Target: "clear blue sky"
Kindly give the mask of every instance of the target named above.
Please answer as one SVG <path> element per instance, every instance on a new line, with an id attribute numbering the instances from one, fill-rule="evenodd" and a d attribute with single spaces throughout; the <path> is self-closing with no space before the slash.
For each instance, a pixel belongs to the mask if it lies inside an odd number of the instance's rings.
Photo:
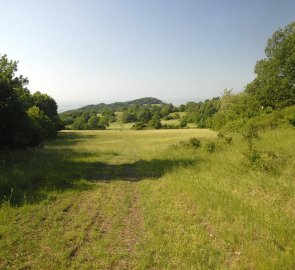
<path id="1" fill-rule="evenodd" d="M 256 61 L 264 57 L 264 49 L 267 40 L 275 30 L 295 20 L 295 0 L 228 1 L 148 0 L 143 1 L 137 0 L 61 0 L 35 1 L 31 0 L 7 1 L 0 0 L 1 11 L 0 22 L 0 54 L 7 54 L 10 59 L 19 60 L 19 72 L 30 79 L 29 89 L 33 92 L 38 91 L 46 92 L 57 100 L 59 104 L 72 103 L 83 104 L 117 100 L 126 100 L 147 96 L 151 96 L 166 100 L 197 100 L 220 95 L 225 88 L 232 88 L 236 91 L 241 91 L 254 77 L 253 71 Z"/>

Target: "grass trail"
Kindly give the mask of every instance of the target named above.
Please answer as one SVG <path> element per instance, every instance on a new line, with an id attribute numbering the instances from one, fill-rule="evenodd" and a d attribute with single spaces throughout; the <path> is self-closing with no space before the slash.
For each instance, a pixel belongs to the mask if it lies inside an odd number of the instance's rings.
<path id="1" fill-rule="evenodd" d="M 62 132 L 57 140 L 45 145 L 43 149 L 34 149 L 10 153 L 1 153 L 1 158 L 0 191 L 6 195 L 0 209 L 0 269 L 295 269 L 295 263 L 295 182 L 295 138 L 294 130 L 273 131 L 262 134 L 262 139 L 254 144 L 264 155 L 262 160 L 270 172 L 249 165 L 244 154 L 248 148 L 240 137 L 235 136 L 232 144 L 227 144 L 210 130 L 172 130 L 128 131 Z M 201 147 L 196 149 L 178 143 L 197 136 L 201 141 Z M 216 142 L 216 151 L 210 154 L 205 146 L 208 141 Z"/>

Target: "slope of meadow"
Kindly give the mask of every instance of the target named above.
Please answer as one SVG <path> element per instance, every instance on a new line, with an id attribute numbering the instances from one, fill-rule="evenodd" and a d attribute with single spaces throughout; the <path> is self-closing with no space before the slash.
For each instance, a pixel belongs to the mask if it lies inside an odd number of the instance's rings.
<path id="1" fill-rule="evenodd" d="M 295 263 L 295 133 L 294 129 L 266 131 L 255 144 L 255 148 L 260 154 L 258 159 L 249 158 L 247 145 L 241 136 L 235 135 L 231 144 L 211 130 L 186 129 L 182 130 L 148 130 L 144 131 L 118 130 L 71 132 L 61 132 L 56 140 L 45 144 L 43 148 L 1 153 L 0 178 L 0 192 L 4 199 L 0 209 L 0 269 L 197 269 L 295 269 Z M 195 136 L 201 140 L 200 148 L 184 142 Z M 209 141 L 215 142 L 215 149 L 207 145 Z"/>

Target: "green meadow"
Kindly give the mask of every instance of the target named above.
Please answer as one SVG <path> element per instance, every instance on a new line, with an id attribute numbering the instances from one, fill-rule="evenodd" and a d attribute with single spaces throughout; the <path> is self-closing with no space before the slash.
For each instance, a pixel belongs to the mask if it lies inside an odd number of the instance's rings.
<path id="1" fill-rule="evenodd" d="M 146 130 L 66 131 L 60 132 L 56 140 L 46 143 L 42 147 L 0 153 L 0 193 L 2 202 L 0 210 L 0 269 L 295 269 L 295 129 L 286 129 L 266 131 L 254 143 L 255 148 L 260 154 L 259 158 L 250 157 L 247 142 L 239 135 L 232 135 L 232 141 L 226 140 L 215 132 L 207 129 L 157 130 Z M 200 144 L 193 144 L 191 138 L 196 138 Z"/>

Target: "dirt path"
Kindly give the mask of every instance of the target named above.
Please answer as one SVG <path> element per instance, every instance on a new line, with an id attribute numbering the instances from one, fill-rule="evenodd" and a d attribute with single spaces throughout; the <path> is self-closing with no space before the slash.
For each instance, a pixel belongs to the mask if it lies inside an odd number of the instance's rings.
<path id="1" fill-rule="evenodd" d="M 115 268 L 118 269 L 131 269 L 133 265 L 132 266 L 132 262 L 135 258 L 136 249 L 143 235 L 144 224 L 143 221 L 143 215 L 140 208 L 140 197 L 138 187 L 136 183 L 127 182 L 126 185 L 126 194 L 125 194 L 128 199 L 128 206 L 127 213 L 123 220 L 123 224 L 121 232 L 118 236 L 118 240 L 123 243 L 124 253 L 128 254 L 127 259 L 119 261 Z"/>
<path id="2" fill-rule="evenodd" d="M 87 265 L 91 265 L 95 268 L 114 269 L 130 269 L 135 265 L 137 246 L 140 242 L 143 235 L 143 216 L 140 207 L 140 194 L 137 182 L 123 181 L 117 181 L 109 183 L 99 183 L 97 190 L 90 191 L 79 204 L 76 208 L 72 207 L 65 212 L 65 214 L 70 214 L 72 219 L 76 219 L 75 214 L 85 216 L 82 232 L 82 237 L 72 247 L 69 256 L 71 263 L 70 268 L 78 269 L 82 260 Z"/>

